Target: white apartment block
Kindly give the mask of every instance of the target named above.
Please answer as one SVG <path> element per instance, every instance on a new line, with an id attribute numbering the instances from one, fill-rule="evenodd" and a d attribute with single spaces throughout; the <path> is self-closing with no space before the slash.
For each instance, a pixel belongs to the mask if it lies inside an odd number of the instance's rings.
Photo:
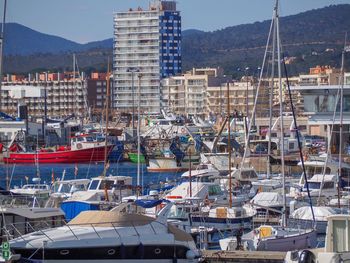
<path id="1" fill-rule="evenodd" d="M 119 12 L 114 15 L 114 66 L 113 70 L 114 80 L 114 88 L 112 102 L 112 106 L 120 112 L 131 112 L 133 108 L 138 104 L 138 89 L 140 86 L 140 106 L 142 112 L 153 113 L 160 112 L 161 103 L 160 96 L 160 82 L 163 77 L 175 75 L 181 71 L 181 19 L 180 14 L 176 9 L 176 4 L 172 1 L 162 1 L 155 5 L 151 5 L 148 11 L 139 8 L 125 12 Z"/>
<path id="2" fill-rule="evenodd" d="M 74 113 L 78 116 L 83 116 L 87 111 L 87 103 L 86 99 L 87 93 L 86 81 L 81 78 L 63 78 L 65 79 L 51 80 L 42 80 L 38 79 L 30 80 L 26 79 L 19 81 L 6 81 L 2 82 L 1 97 L 1 110 L 13 116 L 17 116 L 18 104 L 27 105 L 29 116 L 36 117 L 40 117 L 44 116 L 45 104 L 45 90 L 46 94 L 47 116 L 52 117 L 62 117 L 70 115 Z M 39 88 L 40 92 L 36 92 Z"/>

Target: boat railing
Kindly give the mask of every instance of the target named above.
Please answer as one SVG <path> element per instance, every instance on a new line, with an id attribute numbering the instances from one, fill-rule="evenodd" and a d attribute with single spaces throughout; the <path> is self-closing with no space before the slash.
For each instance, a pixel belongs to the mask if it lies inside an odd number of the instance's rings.
<path id="1" fill-rule="evenodd" d="M 312 229 L 316 227 L 317 229 L 317 222 L 316 224 L 311 220 L 297 219 L 293 218 L 289 218 L 288 221 L 288 227 L 294 228 L 296 229 L 307 230 Z"/>
<path id="2" fill-rule="evenodd" d="M 105 230 L 105 227 L 112 227 L 115 233 L 119 239 L 122 239 L 123 233 L 117 229 L 120 227 L 120 222 L 117 223 L 113 222 L 86 223 L 72 224 L 67 223 L 62 218 L 61 220 L 49 220 L 49 222 L 45 221 L 25 222 L 8 224 L 3 227 L 1 231 L 2 235 L 0 236 L 1 240 L 11 240 L 15 238 L 19 238 L 24 241 L 28 241 L 28 236 L 26 234 L 37 233 L 33 235 L 43 235 L 49 240 L 54 242 L 55 238 L 49 236 L 47 231 L 58 226 L 67 227 L 67 228 L 74 238 L 74 239 L 79 240 L 79 232 L 82 229 L 76 227 L 91 227 L 98 238 L 101 239 L 103 238 L 100 229 Z M 152 231 L 155 235 L 159 234 L 156 229 L 158 229 L 158 225 L 167 228 L 167 225 L 161 222 L 157 221 L 144 221 L 145 224 L 137 225 L 133 222 L 129 221 L 124 223 L 129 227 L 133 229 L 136 235 L 140 238 L 141 236 L 141 231 L 140 231 L 142 227 L 149 226 Z M 141 220 L 136 223 L 143 223 Z"/>
<path id="3" fill-rule="evenodd" d="M 23 240 L 25 240 L 24 236 L 31 233 L 36 232 L 40 232 L 41 234 L 46 236 L 45 231 L 45 230 L 64 225 L 66 224 L 66 221 L 62 218 L 55 220 L 51 219 L 47 221 L 41 220 L 34 220 L 22 222 L 18 222 L 9 224 L 6 224 L 6 220 L 4 225 L 1 229 L 1 235 L 0 237 L 1 241 L 6 240 L 10 240 L 16 238 L 20 238 Z M 52 239 L 48 237 L 51 241 Z"/>
<path id="4" fill-rule="evenodd" d="M 32 207 L 30 208 L 39 207 L 43 207 L 47 199 L 48 198 L 31 196 L 19 195 L 0 195 L 0 207 L 3 208 L 27 207 Z"/>
<path id="5" fill-rule="evenodd" d="M 79 240 L 77 233 L 73 232 L 77 230 L 73 227 L 77 226 L 86 227 L 91 227 L 99 239 L 102 239 L 101 233 L 99 233 L 99 228 L 106 227 L 112 227 L 119 239 L 121 239 L 123 235 L 124 234 L 119 231 L 118 232 L 118 227 L 120 227 L 120 223 L 108 222 L 101 222 L 97 223 L 69 224 L 66 224 L 70 232 L 71 232 L 75 239 Z M 145 226 L 150 226 L 150 228 L 155 235 L 157 235 L 156 227 L 152 224 L 156 224 L 164 227 L 168 227 L 165 224 L 158 221 L 151 221 L 153 222 L 143 221 L 146 223 L 142 225 L 135 225 L 134 222 L 129 221 L 127 222 L 123 222 L 128 224 L 127 227 L 131 227 L 134 231 L 138 237 L 141 237 L 140 229 Z M 138 223 L 142 223 L 142 219 L 141 221 L 138 221 Z"/>

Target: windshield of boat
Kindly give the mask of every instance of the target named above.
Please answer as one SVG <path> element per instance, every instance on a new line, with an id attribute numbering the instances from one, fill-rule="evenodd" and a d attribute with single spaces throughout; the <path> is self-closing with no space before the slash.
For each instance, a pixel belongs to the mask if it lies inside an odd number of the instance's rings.
<path id="1" fill-rule="evenodd" d="M 306 167 L 306 172 L 308 177 L 311 177 L 316 174 L 323 174 L 323 168 L 324 170 L 323 166 L 313 166 L 311 165 Z M 326 173 L 324 174 L 330 174 L 331 171 L 329 167 L 326 168 Z"/>
<path id="2" fill-rule="evenodd" d="M 166 216 L 170 219 L 186 219 L 187 217 L 187 213 L 183 207 L 173 206 L 170 210 L 168 216 Z"/>
<path id="3" fill-rule="evenodd" d="M 59 190 L 60 193 L 69 193 L 70 191 L 70 186 L 67 184 L 62 184 Z"/>
<path id="4" fill-rule="evenodd" d="M 241 179 L 252 179 L 257 178 L 257 175 L 254 170 L 248 170 L 244 171 L 245 170 L 241 171 Z"/>
<path id="5" fill-rule="evenodd" d="M 93 142 L 93 138 L 91 137 L 86 137 L 86 141 L 89 142 Z"/>
<path id="6" fill-rule="evenodd" d="M 46 190 L 49 188 L 45 185 L 25 185 L 24 184 L 23 189 L 35 189 Z"/>
<path id="7" fill-rule="evenodd" d="M 101 180 L 92 180 L 91 184 L 90 182 L 89 190 L 96 190 L 100 181 Z"/>
<path id="8" fill-rule="evenodd" d="M 80 191 L 84 191 L 86 190 L 86 186 L 83 184 L 76 184 L 72 185 L 70 192 L 71 190 L 71 192 Z"/>
<path id="9" fill-rule="evenodd" d="M 213 196 L 222 194 L 222 191 L 219 185 L 210 185 L 208 189 L 209 196 Z"/>
<path id="10" fill-rule="evenodd" d="M 110 190 L 112 189 L 114 185 L 114 181 L 109 180 L 105 180 L 103 181 L 102 181 L 99 188 L 100 190 L 104 190 L 105 189 Z"/>
<path id="11" fill-rule="evenodd" d="M 320 189 L 321 183 L 319 182 L 308 182 L 309 188 L 310 189 Z M 306 189 L 306 183 L 304 186 L 304 189 Z"/>

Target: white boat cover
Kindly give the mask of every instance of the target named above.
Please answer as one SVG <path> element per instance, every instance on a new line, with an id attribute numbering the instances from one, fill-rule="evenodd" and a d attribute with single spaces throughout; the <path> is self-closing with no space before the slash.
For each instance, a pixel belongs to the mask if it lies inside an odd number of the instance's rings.
<path id="1" fill-rule="evenodd" d="M 326 207 L 322 206 L 319 207 L 315 206 L 317 207 L 313 207 L 315 218 L 316 221 L 327 221 L 327 217 L 331 215 L 337 214 L 337 211 L 334 209 L 330 207 Z M 308 206 L 304 206 L 294 211 L 290 217 L 295 219 L 312 220 L 313 220 L 312 215 L 311 208 Z"/>
<path id="2" fill-rule="evenodd" d="M 252 204 L 256 204 L 260 206 L 271 207 L 279 207 L 283 206 L 283 198 L 282 194 L 275 192 L 260 192 L 250 201 Z"/>

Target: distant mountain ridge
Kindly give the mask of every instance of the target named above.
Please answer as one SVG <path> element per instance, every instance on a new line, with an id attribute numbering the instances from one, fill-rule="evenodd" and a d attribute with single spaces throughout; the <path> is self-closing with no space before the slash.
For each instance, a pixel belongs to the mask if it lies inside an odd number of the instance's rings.
<path id="1" fill-rule="evenodd" d="M 106 39 L 106 40 L 90 42 L 85 44 L 76 43 L 76 42 L 68 40 L 64 38 L 52 35 L 41 33 L 30 28 L 17 23 L 6 23 L 5 28 L 5 32 L 4 55 L 19 55 L 23 56 L 35 54 L 40 53 L 51 53 L 53 54 L 69 52 L 79 52 L 88 50 L 94 48 L 112 48 L 113 43 L 112 39 Z"/>
<path id="2" fill-rule="evenodd" d="M 350 27 L 350 3 L 340 5 L 334 5 L 289 16 L 281 17 L 280 24 L 281 38 L 285 55 L 295 58 L 289 67 L 292 74 L 307 72 L 308 68 L 319 64 L 325 64 L 338 67 L 340 63 L 340 51 L 343 45 L 345 33 Z M 82 44 L 67 40 L 63 38 L 40 33 L 27 27 L 14 23 L 8 23 L 6 27 L 4 72 L 27 72 L 39 69 L 52 69 L 57 70 L 71 67 L 71 53 L 75 51 L 80 62 L 80 66 L 88 70 L 103 69 L 108 57 L 112 55 L 113 38 Z M 187 70 L 193 67 L 215 67 L 219 66 L 225 69 L 226 73 L 231 73 L 240 68 L 250 67 L 256 69 L 261 63 L 271 20 L 234 26 L 211 32 L 206 32 L 194 29 L 183 30 L 182 51 L 183 69 Z M 346 64 L 350 66 L 349 59 Z"/>

